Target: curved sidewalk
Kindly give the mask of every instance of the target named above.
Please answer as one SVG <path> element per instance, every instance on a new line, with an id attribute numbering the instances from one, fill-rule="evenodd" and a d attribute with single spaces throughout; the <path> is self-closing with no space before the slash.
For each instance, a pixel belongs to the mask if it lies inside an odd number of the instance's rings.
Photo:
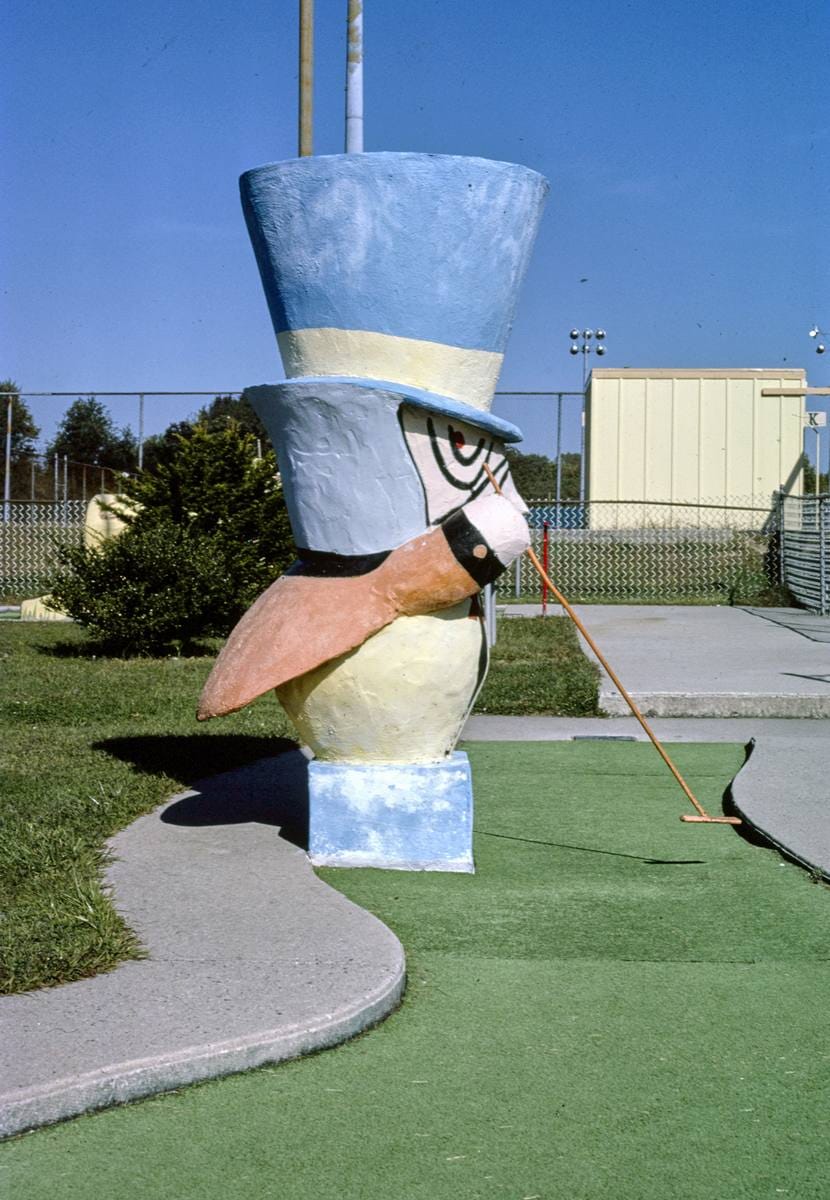
<path id="1" fill-rule="evenodd" d="M 750 826 L 785 854 L 825 879 L 830 881 L 830 795 L 827 790 L 830 777 L 830 742 L 827 735 L 819 739 L 794 732 L 789 736 L 783 734 L 768 736 L 760 735 L 752 744 L 745 764 L 732 782 L 731 797 L 735 810 Z"/>
<path id="2" fill-rule="evenodd" d="M 133 823 L 110 842 L 114 860 L 106 874 L 118 908 L 148 950 L 148 959 L 125 963 L 111 973 L 63 986 L 0 999 L 2 1066 L 0 1070 L 0 1137 L 97 1108 L 168 1090 L 184 1084 L 290 1058 L 341 1042 L 382 1019 L 399 1003 L 406 977 L 402 946 L 386 926 L 317 878 L 297 842 L 303 842 L 306 762 L 296 751 L 214 778 Z"/>

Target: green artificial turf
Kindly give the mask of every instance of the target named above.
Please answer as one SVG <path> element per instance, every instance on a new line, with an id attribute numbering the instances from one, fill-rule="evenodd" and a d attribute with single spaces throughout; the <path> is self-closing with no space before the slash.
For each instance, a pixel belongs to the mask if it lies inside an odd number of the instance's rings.
<path id="1" fill-rule="evenodd" d="M 402 1008 L 377 1029 L 336 1050 L 79 1119 L 17 1139 L 0 1148 L 0 1173 L 9 1194 L 33 1200 L 140 1198 L 265 1200 L 488 1197 L 548 1200 L 806 1200 L 826 1195 L 828 1084 L 827 992 L 829 891 L 767 849 L 751 845 L 729 827 L 680 824 L 685 801 L 647 743 L 480 743 L 470 746 L 476 790 L 476 876 L 326 870 L 323 877 L 395 928 L 408 950 L 409 988 Z M 681 745 L 672 750 L 703 803 L 718 812 L 723 789 L 743 758 L 738 746 Z"/>

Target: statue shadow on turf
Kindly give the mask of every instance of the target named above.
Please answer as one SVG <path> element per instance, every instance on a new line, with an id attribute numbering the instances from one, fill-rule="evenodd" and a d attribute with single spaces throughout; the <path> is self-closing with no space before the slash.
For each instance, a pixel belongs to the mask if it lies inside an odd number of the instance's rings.
<path id="1" fill-rule="evenodd" d="M 278 826 L 282 837 L 303 849 L 308 846 L 308 762 L 294 741 L 281 738 L 262 738 L 244 735 L 172 735 L 109 739 L 95 744 L 95 748 L 134 765 L 140 772 L 169 776 L 190 788 L 189 794 L 167 805 L 160 814 L 161 822 L 190 827 L 256 823 Z"/>

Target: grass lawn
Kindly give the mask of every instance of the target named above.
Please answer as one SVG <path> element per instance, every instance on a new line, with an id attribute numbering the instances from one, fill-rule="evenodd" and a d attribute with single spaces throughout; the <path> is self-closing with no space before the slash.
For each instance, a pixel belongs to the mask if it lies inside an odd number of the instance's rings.
<path id="1" fill-rule="evenodd" d="M 103 840 L 195 779 L 274 753 L 274 735 L 287 732 L 287 721 L 274 697 L 265 697 L 240 714 L 201 727 L 195 720 L 195 704 L 213 659 L 120 660 L 87 658 L 76 655 L 84 635 L 73 625 L 3 623 L 0 634 L 0 905 L 6 917 L 0 924 L 0 991 L 16 991 L 88 976 L 137 954 L 139 948 L 97 885 Z"/>
<path id="2" fill-rule="evenodd" d="M 488 677 L 475 705 L 475 712 L 508 715 L 592 716 L 598 713 L 599 668 L 582 654 L 574 626 L 568 617 L 544 617 L 499 619 L 496 645 L 492 650 Z"/>
<path id="3" fill-rule="evenodd" d="M 195 706 L 212 658 L 120 659 L 83 657 L 84 636 L 76 626 L 4 622 L 0 628 L 0 897 L 0 991 L 8 992 L 85 978 L 141 951 L 101 891 L 98 882 L 103 842 L 110 835 L 193 781 L 275 753 L 274 736 L 290 734 L 288 722 L 273 694 L 262 698 L 242 712 L 202 726 L 195 722 Z M 479 711 L 591 713 L 596 705 L 596 672 L 582 655 L 567 620 L 502 621 L 490 679 L 480 700 Z"/>
<path id="4" fill-rule="evenodd" d="M 177 1200 L 383 1200 L 469 1197 L 552 1200 L 808 1200 L 826 1195 L 827 1023 L 829 891 L 769 850 L 754 847 L 729 828 L 682 825 L 683 799 L 649 745 L 581 742 L 469 745 L 476 785 L 476 876 L 363 871 L 322 871 L 328 881 L 377 914 L 399 934 L 408 952 L 409 989 L 401 1009 L 377 1029 L 335 1050 L 80 1119 L 17 1139 L 0 1148 L 0 1170 L 9 1195 L 34 1200 L 173 1198 Z M 716 812 L 723 789 L 743 758 L 739 746 L 682 745 L 672 750 L 704 805 Z"/>

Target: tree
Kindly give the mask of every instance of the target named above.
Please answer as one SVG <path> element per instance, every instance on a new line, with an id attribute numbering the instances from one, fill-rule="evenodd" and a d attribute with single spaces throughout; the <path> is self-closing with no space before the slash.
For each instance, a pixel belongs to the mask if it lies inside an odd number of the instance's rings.
<path id="1" fill-rule="evenodd" d="M 527 503 L 538 500 L 553 500 L 556 494 L 556 462 L 541 454 L 524 454 L 512 448 L 508 448 L 506 452 L 511 466 L 511 473 L 519 493 Z M 575 453 L 562 453 L 561 500 L 578 500 L 579 494 L 580 455 Z"/>
<path id="2" fill-rule="evenodd" d="M 144 471 L 125 482 L 125 491 L 136 507 L 122 535 L 93 549 L 69 547 L 62 552 L 61 569 L 50 587 L 54 600 L 112 650 L 121 653 L 157 653 L 171 646 L 184 647 L 201 636 L 226 634 L 250 604 L 296 557 L 273 451 L 257 458 L 255 438 L 231 421 L 214 432 L 201 422 L 170 435 L 154 472 Z"/>
<path id="3" fill-rule="evenodd" d="M 270 446 L 270 440 L 264 425 L 247 398 L 228 395 L 217 395 L 209 405 L 202 408 L 197 415 L 197 423 L 203 424 L 212 431 L 224 428 L 230 420 L 234 421 L 241 431 L 259 439 L 264 449 Z"/>
<path id="4" fill-rule="evenodd" d="M 220 538 L 224 548 L 227 582 L 239 615 L 295 557 L 293 541 L 273 450 L 257 458 L 255 437 L 241 430 L 232 419 L 219 431 L 199 422 L 186 433 L 172 435 L 169 457 L 159 463 L 154 473 L 145 472 L 124 484 L 126 493 L 140 508 L 132 526 L 142 530 L 163 519 L 192 532 Z"/>
<path id="5" fill-rule="evenodd" d="M 167 465 L 177 456 L 181 438 L 189 438 L 198 425 L 211 432 L 221 432 L 232 423 L 241 433 L 249 434 L 259 442 L 260 452 L 266 453 L 272 446 L 264 425 L 247 399 L 228 395 L 217 395 L 209 405 L 205 406 L 192 418 L 172 424 L 162 433 L 146 438 L 143 445 L 143 469 L 150 473 L 156 473 L 162 465 Z"/>
<path id="6" fill-rule="evenodd" d="M 0 380 L 0 420 L 3 436 L 3 446 L 5 447 L 6 426 L 8 406 L 8 394 L 12 393 L 12 423 L 11 456 L 12 465 L 18 463 L 22 458 L 33 455 L 36 450 L 36 442 L 41 430 L 35 425 L 29 408 L 21 398 L 19 386 L 11 379 Z"/>
<path id="7" fill-rule="evenodd" d="M 106 466 L 116 470 L 131 470 L 135 467 L 137 458 L 137 443 L 129 427 L 119 431 L 115 426 L 111 416 L 102 403 L 93 396 L 84 399 L 80 398 L 71 404 L 60 423 L 55 438 L 47 448 L 47 455 L 67 456 L 70 461 Z"/>
<path id="8" fill-rule="evenodd" d="M 562 453 L 561 492 L 561 500 L 578 501 L 580 496 L 580 479 L 581 457 L 577 452 Z"/>
<path id="9" fill-rule="evenodd" d="M 169 466 L 178 455 L 181 441 L 192 436 L 195 426 L 191 421 L 184 420 L 171 424 L 163 433 L 151 435 L 144 440 L 143 447 L 143 471 L 151 473 L 156 473 L 162 465 Z"/>
<path id="10" fill-rule="evenodd" d="M 809 496 L 814 495 L 816 490 L 816 477 L 815 468 L 805 453 L 802 457 L 803 483 L 803 494 Z M 820 494 L 828 494 L 828 473 L 822 472 L 819 478 L 819 490 Z"/>

